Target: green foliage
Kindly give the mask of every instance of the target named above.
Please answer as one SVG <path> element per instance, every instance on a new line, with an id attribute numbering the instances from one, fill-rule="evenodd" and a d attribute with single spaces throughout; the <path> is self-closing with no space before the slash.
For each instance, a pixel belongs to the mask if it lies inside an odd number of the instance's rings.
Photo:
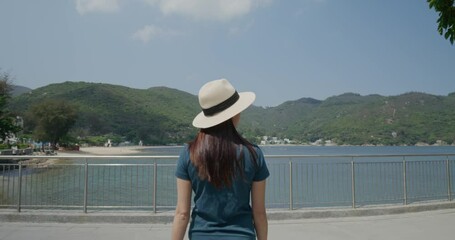
<path id="1" fill-rule="evenodd" d="M 77 111 L 76 107 L 68 103 L 63 100 L 47 100 L 36 104 L 32 106 L 28 115 L 30 120 L 34 122 L 35 128 L 33 131 L 34 137 L 35 139 L 40 141 L 49 142 L 54 145 L 64 138 L 70 129 L 74 124 L 76 120 L 77 116 Z"/>
<path id="2" fill-rule="evenodd" d="M 426 0 L 429 4 L 430 9 L 434 8 L 437 13 L 438 11 L 439 17 L 437 21 L 438 25 L 438 32 L 451 42 L 452 46 L 455 40 L 455 9 L 454 0 Z"/>
<path id="3" fill-rule="evenodd" d="M 4 72 L 0 72 L 0 139 L 3 140 L 7 137 L 20 131 L 22 129 L 15 124 L 15 119 L 13 115 L 6 109 L 11 97 L 11 90 L 12 88 L 10 82 L 10 78 L 9 74 Z"/>

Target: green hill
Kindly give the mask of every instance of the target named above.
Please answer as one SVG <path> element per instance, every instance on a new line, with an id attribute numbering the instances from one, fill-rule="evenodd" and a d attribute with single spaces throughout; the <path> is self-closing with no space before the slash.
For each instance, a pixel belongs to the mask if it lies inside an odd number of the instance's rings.
<path id="1" fill-rule="evenodd" d="M 452 144 L 455 139 L 455 92 L 445 97 L 413 92 L 395 96 L 387 96 L 373 95 L 363 96 L 353 93 L 348 93 L 328 98 L 324 101 L 308 98 L 285 102 L 279 106 L 266 108 L 252 106 L 243 113 L 239 129 L 247 138 L 257 141 L 264 135 L 291 139 L 304 143 L 309 143 L 320 139 L 333 141 L 338 144 L 374 144 L 395 145 L 425 143 L 432 144 L 439 140 Z M 80 82 L 66 82 L 42 87 L 13 98 L 9 110 L 25 117 L 25 130 L 29 131 L 26 112 L 32 105 L 46 100 L 67 101 L 77 105 L 79 110 L 79 117 L 73 131 L 76 135 L 96 135 L 115 134 L 123 137 L 127 140 L 136 142 L 142 140 L 147 144 L 156 144 L 183 143 L 192 138 L 197 130 L 191 126 L 192 119 L 200 110 L 196 96 L 182 91 L 165 87 L 156 87 L 148 89 L 135 89 L 116 85 Z"/>
<path id="2" fill-rule="evenodd" d="M 312 101 L 308 103 L 308 99 L 303 99 L 291 102 L 287 102 L 274 108 L 266 109 L 261 115 L 262 121 L 256 125 L 263 127 L 263 131 L 282 138 L 296 139 L 301 142 L 309 143 L 320 139 L 333 141 L 338 144 L 361 145 L 365 144 L 382 145 L 412 145 L 420 143 L 434 144 L 439 140 L 451 144 L 455 142 L 455 94 L 453 93 L 448 96 L 436 96 L 423 93 L 417 93 L 413 92 L 400 95 L 387 97 L 376 95 L 362 96 L 358 94 L 348 93 L 337 96 L 331 97 L 323 101 Z M 266 123 L 272 119 L 272 123 Z M 260 116 L 256 114 L 253 118 Z"/>
<path id="3" fill-rule="evenodd" d="M 12 88 L 12 90 L 11 94 L 14 98 L 14 96 L 18 96 L 22 94 L 27 93 L 31 91 L 32 90 L 26 87 L 15 85 L 13 85 Z"/>
<path id="4" fill-rule="evenodd" d="M 10 105 L 11 110 L 26 116 L 27 110 L 34 104 L 49 99 L 59 101 L 63 100 L 75 104 L 79 110 L 79 116 L 75 128 L 87 135 L 115 134 L 125 136 L 127 140 L 136 141 L 142 140 L 146 143 L 151 144 L 180 143 L 187 140 L 196 131 L 191 126 L 191 118 L 199 111 L 196 96 L 178 90 L 161 87 L 152 88 L 144 90 L 106 84 L 78 82 L 66 82 L 59 84 L 52 84 L 32 91 L 14 98 Z M 25 127 L 27 130 L 27 118 L 25 118 Z"/>

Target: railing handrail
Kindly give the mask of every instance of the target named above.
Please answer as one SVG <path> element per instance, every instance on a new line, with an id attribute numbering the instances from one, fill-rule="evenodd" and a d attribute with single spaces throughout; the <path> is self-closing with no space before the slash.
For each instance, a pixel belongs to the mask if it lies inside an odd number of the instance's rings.
<path id="1" fill-rule="evenodd" d="M 416 190 L 415 180 L 417 175 L 411 171 L 419 171 L 419 176 L 424 173 L 429 175 L 420 179 L 420 183 L 437 176 L 439 186 L 445 189 L 443 195 L 419 195 L 428 198 L 444 196 L 452 202 L 454 189 L 452 181 L 455 169 L 451 166 L 455 166 L 455 153 L 440 153 L 434 154 L 428 153 L 426 154 L 368 154 L 318 155 L 265 155 L 266 159 L 276 171 L 274 177 L 277 188 L 274 196 L 288 196 L 288 205 L 290 210 L 294 209 L 297 205 L 301 207 L 307 202 L 311 204 L 327 201 L 327 192 L 316 190 L 321 188 L 314 183 L 321 181 L 328 190 L 341 187 L 351 194 L 351 203 L 353 208 L 361 206 L 362 202 L 377 201 L 392 202 L 401 199 L 406 206 L 413 197 L 412 192 Z M 91 205 L 88 195 L 92 196 L 94 176 L 103 176 L 101 186 L 94 184 L 96 188 L 105 186 L 104 179 L 117 178 L 123 181 L 133 189 L 134 179 L 138 185 L 145 182 L 145 192 L 154 198 L 151 205 L 155 213 L 158 207 L 168 206 L 158 203 L 157 196 L 160 183 L 174 182 L 165 178 L 158 178 L 159 167 L 176 165 L 177 155 L 102 155 L 68 154 L 63 153 L 58 155 L 0 155 L 0 159 L 12 159 L 16 160 L 33 159 L 56 159 L 64 160 L 47 164 L 57 166 L 52 170 L 61 171 L 60 166 L 78 166 L 78 174 L 72 175 L 73 185 L 78 189 L 83 189 L 83 208 L 86 213 L 88 206 L 103 207 L 115 207 L 115 205 Z M 29 171 L 21 169 L 37 164 L 33 162 L 16 161 L 18 163 L 1 163 L 3 176 L 2 183 L 6 183 L 6 190 L 1 190 L 16 198 L 17 209 L 20 213 L 22 206 L 34 206 L 42 202 L 27 203 L 28 198 L 33 199 L 33 186 L 36 193 L 40 192 L 43 187 L 38 189 L 36 183 L 41 182 L 47 188 L 60 190 L 60 183 L 37 177 L 33 178 Z M 381 197 L 370 200 L 366 198 L 365 189 L 369 189 L 370 183 L 368 179 L 378 181 L 375 187 L 384 188 L 391 187 L 398 190 L 401 186 L 402 191 L 392 191 Z M 370 167 L 376 167 L 376 163 L 386 163 L 378 169 L 379 174 L 374 178 L 357 179 L 360 177 L 371 174 Z M 152 161 L 138 161 L 98 162 L 94 159 L 143 159 Z M 338 162 L 343 164 L 342 169 L 327 170 L 330 164 L 338 165 L 337 161 L 341 158 L 348 161 Z M 394 172 L 385 175 L 385 165 L 392 162 Z M 437 167 L 423 173 L 425 164 L 431 164 Z M 333 199 L 328 201 L 346 201 L 347 195 L 341 194 L 339 199 Z M 270 203 L 282 206 L 286 203 L 279 197 L 277 201 Z M 110 166 L 119 166 L 120 170 L 117 174 L 114 169 L 112 177 Z M 166 173 L 170 180 L 175 178 L 172 170 Z M 148 166 L 145 168 L 122 168 L 125 166 Z M 434 186 L 421 184 L 422 189 L 434 188 Z M 104 201 L 104 192 L 102 188 L 101 195 L 95 195 Z M 140 173 L 150 177 L 139 180 Z M 309 164 L 298 161 L 301 159 L 311 160 Z M 334 161 L 311 161 L 316 158 Z M 396 158 L 391 161 L 381 161 L 385 158 Z M 303 194 L 308 194 L 309 200 L 304 200 Z M 433 157 L 428 159 L 414 159 L 420 157 Z M 14 168 L 14 174 L 6 172 Z M 369 157 L 372 161 L 362 161 Z M 71 160 L 81 160 L 72 164 Z M 75 196 L 71 195 L 75 200 L 81 195 Z M 106 189 L 111 188 L 110 184 L 107 184 Z M 133 169 L 141 169 L 136 171 L 134 176 Z M 164 190 L 168 192 L 173 188 L 169 188 Z M 120 207 L 129 207 L 127 204 Z M 144 205 L 140 203 L 135 207 Z M 137 190 L 127 190 L 132 192 Z"/>

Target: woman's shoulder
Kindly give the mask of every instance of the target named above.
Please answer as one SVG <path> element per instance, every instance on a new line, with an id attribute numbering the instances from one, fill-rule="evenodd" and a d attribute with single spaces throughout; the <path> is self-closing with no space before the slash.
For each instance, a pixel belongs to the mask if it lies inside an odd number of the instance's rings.
<path id="1" fill-rule="evenodd" d="M 262 150 L 258 145 L 254 144 L 252 144 L 253 149 L 259 154 L 263 154 Z"/>
<path id="2" fill-rule="evenodd" d="M 189 144 L 184 144 L 180 151 L 180 154 L 184 153 L 189 152 Z"/>
<path id="3" fill-rule="evenodd" d="M 189 161 L 190 155 L 189 145 L 187 144 L 185 144 L 183 148 L 181 150 L 179 155 L 179 159 L 182 161 Z"/>
<path id="4" fill-rule="evenodd" d="M 252 144 L 248 145 L 250 146 L 246 145 L 242 145 L 242 150 L 243 152 L 255 155 L 255 158 L 258 159 L 264 158 L 263 153 L 261 149 L 258 145 Z M 254 153 L 251 152 L 251 148 L 254 152 Z"/>

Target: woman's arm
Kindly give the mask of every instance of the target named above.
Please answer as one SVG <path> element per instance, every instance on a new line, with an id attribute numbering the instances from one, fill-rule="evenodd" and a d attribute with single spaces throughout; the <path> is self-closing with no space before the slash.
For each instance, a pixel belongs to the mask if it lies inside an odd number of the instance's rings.
<path id="1" fill-rule="evenodd" d="M 183 240 L 189 220 L 190 216 L 191 200 L 191 196 L 192 190 L 190 181 L 177 178 L 177 204 L 173 222 L 172 231 L 172 240 Z"/>
<path id="2" fill-rule="evenodd" d="M 265 194 L 266 180 L 262 180 L 264 181 L 253 182 L 251 195 L 252 201 L 252 209 L 254 224 L 258 240 L 267 240 L 268 230 L 268 224 L 266 212 L 265 207 Z"/>

